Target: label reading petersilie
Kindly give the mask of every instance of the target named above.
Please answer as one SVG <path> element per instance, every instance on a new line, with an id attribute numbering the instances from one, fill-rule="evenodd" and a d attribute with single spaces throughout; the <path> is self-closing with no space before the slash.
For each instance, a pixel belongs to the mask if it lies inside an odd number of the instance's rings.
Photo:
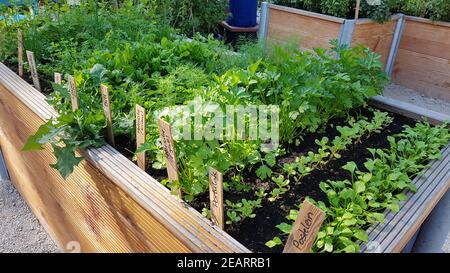
<path id="1" fill-rule="evenodd" d="M 18 70 L 19 76 L 23 76 L 23 35 L 21 30 L 19 28 L 18 33 Z"/>
<path id="2" fill-rule="evenodd" d="M 285 253 L 308 253 L 310 250 L 320 229 L 320 228 L 325 217 L 325 213 L 320 209 L 309 202 L 310 201 L 305 200 L 302 205 L 297 218 L 292 228 L 291 234 L 289 236 L 287 242 L 283 251 Z"/>
<path id="3" fill-rule="evenodd" d="M 68 76 L 68 81 L 69 91 L 71 99 L 72 110 L 75 111 L 79 108 L 78 103 L 77 93 L 75 80 L 74 77 L 70 76 Z"/>
<path id="4" fill-rule="evenodd" d="M 38 91 L 41 91 L 41 88 L 38 76 L 35 60 L 34 53 L 30 51 L 26 51 L 28 62 L 28 63 L 30 67 L 30 71 L 34 86 Z"/>
<path id="5" fill-rule="evenodd" d="M 107 86 L 103 85 L 101 85 L 102 100 L 104 113 L 106 119 L 107 125 L 107 132 L 109 143 L 114 146 L 115 146 L 114 135 L 113 136 L 112 125 L 112 118 L 110 106 L 109 90 Z"/>
<path id="6" fill-rule="evenodd" d="M 137 148 L 138 148 L 143 144 L 145 143 L 146 133 L 146 113 L 145 109 L 141 106 L 136 104 L 136 138 Z M 145 156 L 145 152 L 139 152 L 141 153 L 137 153 L 137 165 L 142 169 L 145 171 L 146 163 Z"/>
<path id="7" fill-rule="evenodd" d="M 224 228 L 224 216 L 223 193 L 223 174 L 213 168 L 209 168 L 210 196 L 211 221 L 216 225 L 222 229 Z"/>

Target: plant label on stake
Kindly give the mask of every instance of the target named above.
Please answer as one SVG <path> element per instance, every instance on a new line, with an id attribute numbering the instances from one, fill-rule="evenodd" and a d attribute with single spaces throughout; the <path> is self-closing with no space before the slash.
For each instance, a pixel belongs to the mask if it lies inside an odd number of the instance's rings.
<path id="1" fill-rule="evenodd" d="M 223 176 L 220 172 L 213 168 L 209 168 L 209 180 L 210 198 L 211 218 L 212 222 L 216 225 L 222 229 L 224 229 L 224 215 L 223 192 Z"/>
<path id="2" fill-rule="evenodd" d="M 110 104 L 109 90 L 108 87 L 102 84 L 101 87 L 102 99 L 103 109 L 107 124 L 107 135 L 109 143 L 113 146 L 115 146 L 114 135 L 113 136 L 112 123 L 112 118 Z"/>
<path id="3" fill-rule="evenodd" d="M 56 72 L 54 74 L 54 82 L 57 84 L 61 84 L 62 82 L 62 77 L 60 73 Z"/>
<path id="4" fill-rule="evenodd" d="M 18 29 L 18 72 L 19 76 L 23 77 L 23 37 L 22 30 Z"/>
<path id="5" fill-rule="evenodd" d="M 298 215 L 283 251 L 285 253 L 308 253 L 314 242 L 322 224 L 325 218 L 325 213 L 320 209 L 306 200 L 302 204 Z"/>
<path id="6" fill-rule="evenodd" d="M 29 66 L 30 66 L 30 70 L 33 82 L 34 85 L 37 90 L 41 92 L 41 88 L 38 76 L 35 60 L 34 53 L 30 51 L 27 50 L 26 52 Z"/>
<path id="7" fill-rule="evenodd" d="M 136 105 L 136 144 L 138 149 L 143 143 L 144 145 L 146 138 L 146 113 L 145 108 L 137 104 Z M 141 153 L 137 153 L 137 164 L 141 169 L 145 171 L 146 167 L 146 161 L 145 152 L 139 152 Z"/>
<path id="8" fill-rule="evenodd" d="M 173 138 L 172 133 L 172 129 L 170 124 L 161 119 L 158 119 L 158 126 L 160 135 L 160 139 L 165 155 L 166 159 L 167 171 L 169 180 L 174 181 L 179 181 L 178 169 L 177 167 L 176 156 Z M 178 188 L 177 195 L 181 198 L 181 188 Z"/>
<path id="9" fill-rule="evenodd" d="M 79 109 L 78 102 L 77 92 L 76 87 L 76 83 L 74 77 L 69 75 L 68 78 L 68 83 L 69 91 L 71 99 L 72 110 L 75 111 L 78 109 Z"/>

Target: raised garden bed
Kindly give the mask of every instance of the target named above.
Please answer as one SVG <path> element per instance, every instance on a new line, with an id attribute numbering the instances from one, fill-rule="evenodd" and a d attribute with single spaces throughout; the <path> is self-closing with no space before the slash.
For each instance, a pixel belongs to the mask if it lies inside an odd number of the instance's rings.
<path id="1" fill-rule="evenodd" d="M 318 48 L 314 54 L 283 45 L 263 46 L 252 44 L 241 47 L 240 54 L 234 54 L 215 40 L 198 37 L 187 40 L 165 25 L 141 25 L 142 16 L 156 16 L 146 9 L 130 6 L 123 9 L 87 11 L 81 6 L 60 15 L 56 24 L 52 11 L 22 25 L 2 25 L 2 39 L 8 42 L 0 51 L 9 68 L 16 69 L 16 33 L 27 51 L 33 82 L 38 85 L 34 62 L 47 84 L 43 91 L 50 94 L 44 97 L 5 66 L 1 66 L 1 143 L 13 181 L 63 248 L 79 244 L 82 251 L 225 252 L 265 252 L 280 251 L 290 232 L 297 214 L 306 215 L 304 206 L 297 212 L 302 201 L 324 218 L 322 226 L 316 225 L 318 236 L 312 233 L 305 251 L 326 252 L 351 252 L 373 248 L 373 243 L 378 243 L 380 251 L 397 251 L 419 225 L 448 184 L 448 176 L 429 176 L 429 185 L 439 185 L 437 192 L 422 186 L 420 194 L 409 198 L 407 189 L 414 190 L 420 174 L 448 143 L 450 134 L 447 128 L 409 119 L 427 117 L 435 124 L 450 119 L 446 116 L 378 96 L 388 81 L 377 55 L 362 46 L 351 48 L 338 46 L 351 40 L 356 22 L 343 21 L 340 41 L 328 49 Z M 398 243 L 375 232 L 411 214 L 405 204 L 420 212 L 411 225 L 396 224 L 394 229 L 380 234 L 405 234 Z M 99 21 L 98 13 L 105 14 L 95 28 L 91 28 L 91 20 Z M 387 221 L 383 221 L 388 211 L 396 212 Z M 377 108 L 367 107 L 370 97 Z M 31 51 L 37 52 L 37 62 L 33 61 Z M 382 107 L 402 115 L 380 111 Z M 221 204 L 222 183 L 225 205 Z M 412 204 L 417 196 L 425 200 Z M 74 34 L 79 43 L 71 43 Z M 214 133 L 209 132 L 213 120 Z M 218 227 L 212 226 L 209 217 Z"/>
<path id="2" fill-rule="evenodd" d="M 29 135 L 48 119 L 56 114 L 46 101 L 44 96 L 21 79 L 4 65 L 0 65 L 0 79 L 1 127 L 0 142 L 12 180 L 40 220 L 44 225 L 62 250 L 70 251 L 71 242 L 75 241 L 81 243 L 81 250 L 86 252 L 93 251 L 206 252 L 248 252 L 247 248 L 211 223 L 188 205 L 180 203 L 168 190 L 109 145 L 99 149 L 89 149 L 83 152 L 88 162 L 82 162 L 65 182 L 61 177 L 49 164 L 54 162 L 51 147 L 47 146 L 45 151 L 28 153 L 22 152 L 22 148 Z M 450 175 L 448 171 L 450 159 L 448 147 L 443 152 L 444 158 L 435 162 L 422 176 L 417 177 L 414 181 L 419 191 L 402 204 L 399 213 L 387 213 L 385 223 L 374 227 L 369 234 L 371 241 L 370 248 L 365 250 L 388 252 L 399 252 L 415 232 L 440 198 L 448 189 L 450 182 Z M 383 146 L 382 135 L 374 135 L 372 140 L 353 147 L 342 157 L 348 159 L 361 152 L 368 142 Z M 410 124 L 412 120 L 399 116 L 395 116 L 395 123 L 387 129 L 395 133 L 401 124 Z M 327 177 L 310 176 L 312 181 L 318 181 Z M 249 245 L 246 239 L 229 230 L 233 234 Z M 346 176 L 342 172 L 337 171 L 336 176 Z M 327 173 L 332 174 L 332 167 Z"/>
<path id="3" fill-rule="evenodd" d="M 402 23 L 402 15 L 393 15 L 388 22 L 381 24 L 369 19 L 346 19 L 337 17 L 273 4 L 264 3 L 262 6 L 260 29 L 260 38 L 278 41 L 293 41 L 297 38 L 302 49 L 311 50 L 315 48 L 329 46 L 329 41 L 334 39 L 338 40 L 340 44 L 355 45 L 362 44 L 377 53 L 381 55 L 381 60 L 385 65 L 387 70 L 392 65 L 391 63 L 394 56 L 390 56 L 395 52 L 395 41 L 393 44 L 393 39 L 400 30 L 400 28 L 396 26 Z"/>

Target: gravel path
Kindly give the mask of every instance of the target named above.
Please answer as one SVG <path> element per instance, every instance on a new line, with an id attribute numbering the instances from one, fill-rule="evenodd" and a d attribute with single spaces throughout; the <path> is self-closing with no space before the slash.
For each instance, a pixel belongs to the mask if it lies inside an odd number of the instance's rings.
<path id="1" fill-rule="evenodd" d="M 23 252 L 45 253 L 58 252 L 57 247 L 41 225 L 10 181 L 0 180 L 0 253 Z"/>
<path id="2" fill-rule="evenodd" d="M 450 102 L 446 102 L 441 100 L 428 97 L 414 90 L 399 85 L 393 84 L 389 84 L 385 89 L 383 95 L 391 98 L 414 104 L 421 107 L 438 112 L 450 115 Z"/>

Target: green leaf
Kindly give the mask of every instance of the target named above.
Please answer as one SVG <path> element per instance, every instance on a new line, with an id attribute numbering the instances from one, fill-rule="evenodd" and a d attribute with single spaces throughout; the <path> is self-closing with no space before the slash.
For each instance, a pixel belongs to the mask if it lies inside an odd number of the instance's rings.
<path id="1" fill-rule="evenodd" d="M 267 153 L 264 158 L 266 163 L 271 167 L 273 167 L 276 163 L 276 161 L 275 154 L 271 153 Z"/>
<path id="2" fill-rule="evenodd" d="M 52 144 L 53 149 L 57 160 L 56 164 L 51 164 L 50 166 L 57 170 L 65 180 L 73 171 L 74 167 L 78 165 L 83 159 L 82 157 L 76 157 L 75 154 L 75 147 L 73 146 L 67 146 L 61 147 L 55 144 Z"/>
<path id="3" fill-rule="evenodd" d="M 366 231 L 362 230 L 358 230 L 353 234 L 355 238 L 364 242 L 368 242 L 368 235 Z"/>
<path id="4" fill-rule="evenodd" d="M 275 226 L 281 231 L 286 234 L 290 234 L 290 233 L 292 229 L 292 225 L 285 223 L 281 223 Z"/>
<path id="5" fill-rule="evenodd" d="M 271 176 L 272 172 L 272 170 L 270 168 L 263 164 L 256 170 L 256 174 L 259 178 L 263 180 Z"/>
<path id="6" fill-rule="evenodd" d="M 360 193 L 365 191 L 366 187 L 364 183 L 360 181 L 356 181 L 354 184 L 354 189 L 356 193 Z"/>
<path id="7" fill-rule="evenodd" d="M 357 167 L 355 162 L 351 161 L 350 162 L 346 162 L 348 163 L 342 167 L 342 169 L 347 170 L 353 174 L 355 171 Z"/>
<path id="8" fill-rule="evenodd" d="M 278 237 L 274 237 L 273 239 L 265 243 L 266 246 L 270 248 L 272 248 L 278 245 L 281 245 L 282 243 L 281 239 Z"/>
<path id="9" fill-rule="evenodd" d="M 46 123 L 40 126 L 38 130 L 37 130 L 35 134 L 29 137 L 27 142 L 22 149 L 23 151 L 42 150 L 44 144 L 48 143 L 56 137 L 64 128 L 63 126 L 62 126 L 58 128 L 53 125 L 51 120 Z"/>
<path id="10" fill-rule="evenodd" d="M 333 245 L 330 243 L 326 242 L 324 246 L 324 251 L 327 252 L 332 252 L 333 250 Z"/>

